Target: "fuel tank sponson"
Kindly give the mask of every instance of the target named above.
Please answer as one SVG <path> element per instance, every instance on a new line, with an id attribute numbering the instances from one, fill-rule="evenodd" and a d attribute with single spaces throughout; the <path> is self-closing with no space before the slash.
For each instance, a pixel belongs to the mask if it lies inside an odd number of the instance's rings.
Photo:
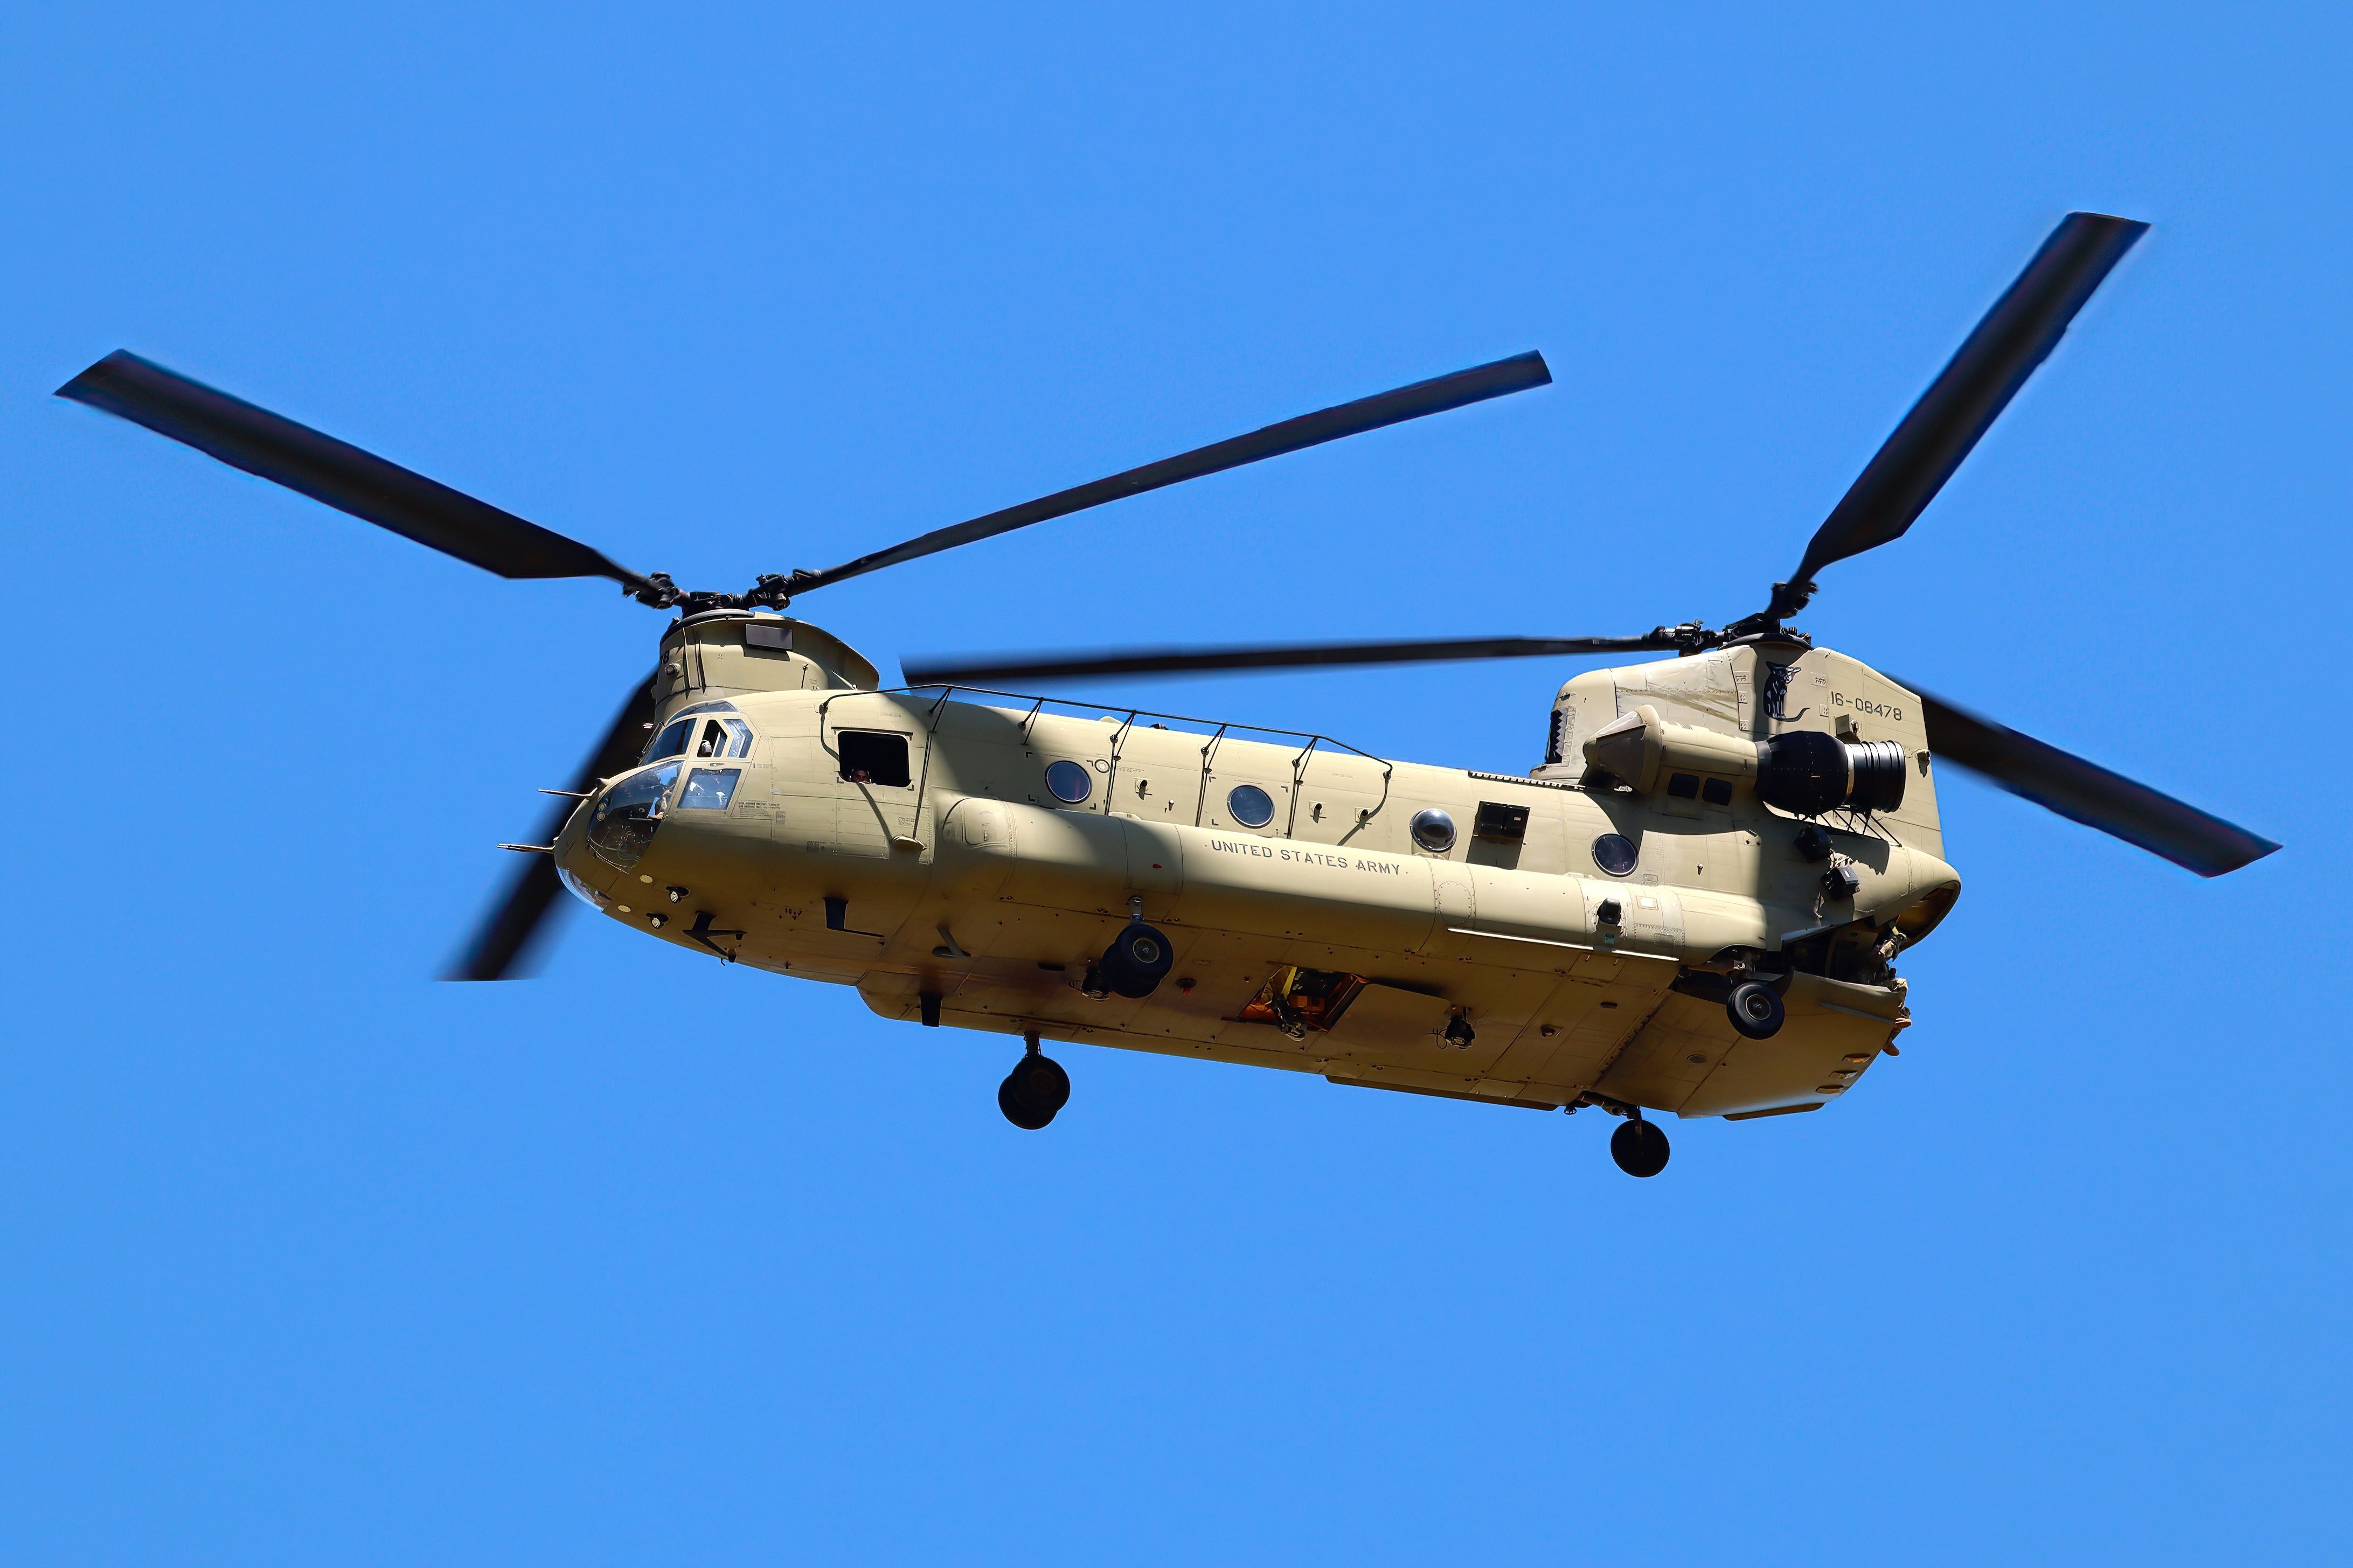
<path id="1" fill-rule="evenodd" d="M 944 891 L 1117 917 L 1139 896 L 1146 921 L 1398 954 L 1461 956 L 1505 963 L 1504 952 L 1481 949 L 1478 936 L 1604 951 L 1613 947 L 1680 954 L 1685 921 L 1673 889 L 1605 888 L 1578 877 L 1511 871 L 1491 867 L 968 798 L 950 809 L 937 866 Z M 1763 941 L 1769 921 L 1753 900 L 1704 899 L 1694 924 L 1710 948 Z M 1607 930 L 1597 925 L 1596 910 L 1611 900 L 1644 912 Z"/>
<path id="2" fill-rule="evenodd" d="M 1121 919 L 1139 897 L 1146 921 L 1382 952 L 1526 964 L 1525 951 L 1508 957 L 1499 942 L 1535 943 L 1704 961 L 1728 947 L 1778 948 L 1782 933 L 1822 923 L 1810 907 L 1769 905 L 1737 894 L 1600 880 L 1293 841 L 965 797 L 947 806 L 934 875 L 939 892 Z M 1911 906 L 1928 889 L 1957 880 L 1934 856 L 1895 848 L 1883 866 L 1859 866 L 1860 891 L 1844 918 L 1869 920 Z M 1618 906 L 1617 923 L 1600 923 L 1605 904 Z"/>

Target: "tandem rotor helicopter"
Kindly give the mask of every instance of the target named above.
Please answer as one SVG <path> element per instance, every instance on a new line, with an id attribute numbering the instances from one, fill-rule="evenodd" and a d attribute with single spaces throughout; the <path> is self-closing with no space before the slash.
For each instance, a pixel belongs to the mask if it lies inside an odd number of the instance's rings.
<path id="1" fill-rule="evenodd" d="M 2063 219 L 1841 499 L 1763 610 L 1715 630 L 1694 620 L 1631 637 L 1366 642 L 910 660 L 896 689 L 846 643 L 785 610 L 828 584 L 1187 479 L 1549 383 L 1534 352 L 1343 405 L 940 530 L 823 571 L 762 576 L 742 594 L 690 591 L 355 447 L 119 351 L 59 392 L 506 578 L 606 577 L 670 620 L 650 679 L 633 690 L 532 844 L 501 845 L 526 857 L 451 978 L 503 979 L 526 957 L 564 884 L 606 917 L 674 946 L 786 975 L 851 985 L 882 1016 L 1020 1037 L 1026 1045 L 997 1096 L 1015 1126 L 1043 1129 L 1071 1093 L 1044 1038 L 1316 1073 L 1335 1083 L 1551 1110 L 1596 1107 L 1620 1118 L 1610 1152 L 1636 1177 L 1663 1170 L 1669 1141 L 1645 1111 L 1741 1120 L 1816 1110 L 1851 1090 L 1911 1021 L 1895 960 L 1946 919 L 1961 889 L 1940 830 L 1935 781 L 1945 763 L 2211 878 L 2270 854 L 2278 845 L 1818 646 L 1791 626 L 1825 567 L 1904 535 L 2147 225 L 2081 212 Z M 1074 677 L 1643 652 L 1674 658 L 1576 675 L 1557 691 L 1544 763 L 1521 776 L 1381 759 L 1324 736 L 1070 704 L 1005 689 Z"/>

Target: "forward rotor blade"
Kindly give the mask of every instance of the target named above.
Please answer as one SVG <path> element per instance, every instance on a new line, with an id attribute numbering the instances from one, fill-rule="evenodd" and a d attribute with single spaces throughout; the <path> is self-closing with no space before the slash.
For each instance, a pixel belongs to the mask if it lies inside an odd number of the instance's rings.
<path id="1" fill-rule="evenodd" d="M 1380 427 L 1546 384 L 1552 380 L 1540 353 L 1532 352 L 1278 423 L 1245 435 L 933 531 L 826 571 L 796 574 L 791 590 L 796 594 L 1141 493 Z"/>
<path id="2" fill-rule="evenodd" d="M 1812 538 L 1796 572 L 1787 584 L 1777 584 L 1771 615 L 1781 619 L 1801 608 L 1815 575 L 1829 564 L 1884 544 L 1905 533 L 2060 340 L 2072 321 L 2112 269 L 2150 226 L 2143 222 L 2076 211 L 2066 216 L 1895 429 Z"/>
<path id="3" fill-rule="evenodd" d="M 442 977 L 450 980 L 501 980 L 526 971 L 561 889 L 554 856 L 530 853 L 510 879 L 503 897 L 483 918 L 458 963 Z M 651 676 L 635 689 L 572 784 L 574 794 L 591 793 L 606 778 L 626 770 L 644 749 L 647 727 L 654 713 Z M 552 805 L 543 824 L 540 842 L 552 846 L 577 803 L 565 799 Z"/>
<path id="4" fill-rule="evenodd" d="M 1936 756 L 1981 774 L 2000 787 L 2071 819 L 2114 836 L 2208 878 L 2228 873 L 2275 851 L 2281 846 L 2127 778 L 1911 687 L 1921 698 L 1929 747 Z"/>
<path id="5" fill-rule="evenodd" d="M 124 351 L 116 351 L 58 388 L 58 395 L 122 417 L 348 513 L 510 579 L 604 576 L 634 587 L 646 580 L 584 544 L 517 517 L 335 438 L 185 377 Z"/>
<path id="6" fill-rule="evenodd" d="M 902 664 L 910 686 L 976 685 L 1000 680 L 1046 679 L 1100 675 L 1155 675 L 1344 666 L 1358 666 L 1669 650 L 1681 646 L 1662 631 L 1632 637 L 1535 638 L 1514 637 L 1315 644 L 1283 644 L 1199 648 L 1143 648 L 1050 656 L 919 656 Z"/>

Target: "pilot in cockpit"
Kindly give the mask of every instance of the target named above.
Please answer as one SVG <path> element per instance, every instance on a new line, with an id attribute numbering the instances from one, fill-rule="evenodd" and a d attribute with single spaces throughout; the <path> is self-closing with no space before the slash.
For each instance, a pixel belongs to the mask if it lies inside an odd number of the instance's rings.
<path id="1" fill-rule="evenodd" d="M 649 763 L 684 754 L 691 745 L 697 759 L 748 756 L 754 735 L 747 722 L 733 715 L 733 704 L 719 701 L 697 704 L 682 710 L 654 737 L 641 761 Z"/>

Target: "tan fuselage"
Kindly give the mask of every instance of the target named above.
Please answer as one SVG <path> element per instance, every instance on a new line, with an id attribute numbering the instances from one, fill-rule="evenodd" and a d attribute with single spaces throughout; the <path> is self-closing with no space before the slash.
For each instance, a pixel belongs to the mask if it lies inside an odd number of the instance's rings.
<path id="1" fill-rule="evenodd" d="M 1763 804 L 1732 767 L 1702 798 L 1578 784 L 1573 763 L 1523 778 L 1380 760 L 1316 739 L 1161 727 L 1148 715 L 1061 715 L 1024 701 L 873 690 L 862 659 L 799 623 L 721 616 L 667 638 L 657 726 L 698 703 L 723 700 L 750 735 L 736 755 L 678 755 L 657 823 L 618 856 L 590 842 L 599 802 L 585 803 L 554 846 L 567 880 L 611 918 L 681 946 L 786 975 L 852 984 L 884 1016 L 1316 1072 L 1339 1081 L 1553 1108 L 1592 1097 L 1696 1116 L 1813 1109 L 1845 1089 L 1905 1025 L 1903 987 L 1868 949 L 1886 931 L 1925 935 L 1958 888 L 1942 856 L 1925 749 L 1903 810 L 1821 819 L 1855 892 L 1827 897 L 1821 863 L 1793 847 L 1800 822 Z M 1771 694 L 1757 689 L 1761 656 L 1736 648 L 1710 674 L 1693 660 L 1581 676 L 1563 689 L 1556 737 L 1640 707 L 1728 733 L 1831 722 L 1919 747 L 1901 689 L 1826 649 L 1805 652 Z M 1814 954 L 1786 984 L 1787 1024 L 1772 1039 L 1743 1039 L 1704 982 L 1734 954 Z M 1171 939 L 1175 967 L 1148 997 L 1090 994 L 1090 967 L 1122 927 L 1139 916 Z M 1328 1028 L 1243 1016 L 1292 971 L 1352 977 L 1351 1000 Z M 788 626 L 800 650 L 747 646 L 744 624 Z M 860 764 L 902 736 L 906 780 Z M 1625 839 L 1634 864 L 1613 876 L 1595 850 L 1606 834 Z M 1453 830 L 1443 847 L 1412 830 L 1420 813 L 1442 813 Z"/>

